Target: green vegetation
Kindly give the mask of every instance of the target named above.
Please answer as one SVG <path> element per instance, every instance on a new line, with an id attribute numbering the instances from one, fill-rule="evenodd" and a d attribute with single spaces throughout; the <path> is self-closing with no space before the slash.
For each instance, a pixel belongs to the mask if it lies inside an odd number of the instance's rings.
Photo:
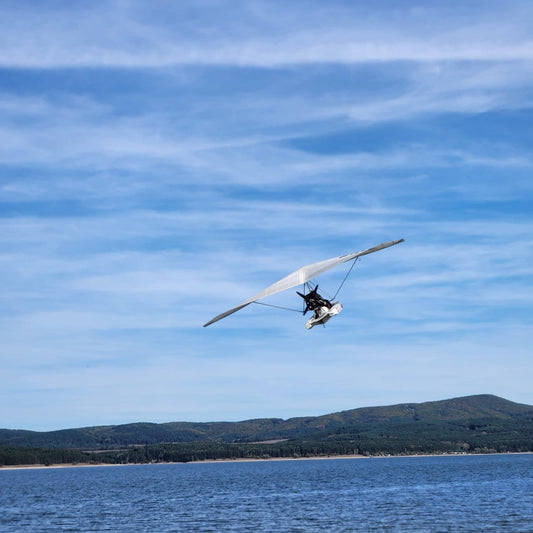
<path id="1" fill-rule="evenodd" d="M 239 422 L 150 424 L 144 423 L 44 432 L 0 430 L 0 466 L 22 464 L 100 463 L 118 464 L 162 462 L 186 462 L 200 460 L 258 458 L 283 458 L 346 455 L 398 455 L 415 454 L 533 452 L 533 406 L 518 404 L 490 395 L 481 395 L 443 401 L 359 409 L 317 417 L 295 418 L 284 421 L 279 419 L 262 419 Z"/>

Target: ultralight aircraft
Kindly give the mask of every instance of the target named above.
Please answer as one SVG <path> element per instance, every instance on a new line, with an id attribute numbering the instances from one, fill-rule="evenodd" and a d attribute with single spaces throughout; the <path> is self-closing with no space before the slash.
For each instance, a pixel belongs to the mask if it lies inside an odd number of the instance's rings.
<path id="1" fill-rule="evenodd" d="M 343 309 L 342 302 L 334 300 L 352 269 L 357 259 L 363 256 L 389 247 L 404 242 L 404 238 L 396 241 L 390 241 L 365 250 L 325 260 L 302 267 L 235 307 L 218 315 L 205 324 L 204 328 L 240 310 L 252 303 L 263 303 L 259 300 L 299 285 L 304 285 L 304 293 L 297 291 L 298 295 L 304 299 L 303 315 L 312 310 L 315 314 L 306 322 L 305 326 L 308 330 L 319 324 L 323 325 Z M 310 281 L 317 276 L 347 261 L 354 261 L 334 296 L 329 300 L 318 293 L 318 285 L 312 286 Z M 305 292 L 306 288 L 309 292 Z"/>

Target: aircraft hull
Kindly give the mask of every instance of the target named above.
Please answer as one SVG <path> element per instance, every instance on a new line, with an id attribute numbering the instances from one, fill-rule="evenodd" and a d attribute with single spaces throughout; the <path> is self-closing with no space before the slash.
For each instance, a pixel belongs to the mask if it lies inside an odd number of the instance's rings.
<path id="1" fill-rule="evenodd" d="M 321 308 L 320 313 L 318 317 L 313 317 L 307 321 L 305 325 L 306 329 L 310 329 L 317 325 L 323 325 L 329 321 L 333 317 L 340 313 L 343 308 L 342 304 L 339 302 L 334 302 L 331 308 L 323 307 Z"/>

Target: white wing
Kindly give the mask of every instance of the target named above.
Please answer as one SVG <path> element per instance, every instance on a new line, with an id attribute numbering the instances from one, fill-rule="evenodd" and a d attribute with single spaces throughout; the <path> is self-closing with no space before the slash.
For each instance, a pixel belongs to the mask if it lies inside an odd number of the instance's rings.
<path id="1" fill-rule="evenodd" d="M 203 326 L 205 327 L 226 317 L 254 302 L 261 299 L 305 283 L 310 280 L 340 264 L 403 242 L 404 238 L 399 240 L 387 242 L 366 250 L 329 259 L 309 265 L 304 266 L 275 283 L 239 305 L 225 312 L 218 315 Z"/>

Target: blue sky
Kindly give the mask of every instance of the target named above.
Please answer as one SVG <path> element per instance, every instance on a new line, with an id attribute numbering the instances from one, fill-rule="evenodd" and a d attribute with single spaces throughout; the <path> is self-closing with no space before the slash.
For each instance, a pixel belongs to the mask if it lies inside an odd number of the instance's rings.
<path id="1" fill-rule="evenodd" d="M 533 231 L 533 5 L 529 2 L 311 2 L 246 1 L 41 3 L 0 1 L 0 205 L 0 363 L 0 427 L 41 430 L 142 421 L 202 421 L 316 415 L 364 406 L 436 400 L 478 393 L 491 393 L 532 405 Z M 304 316 L 253 305 L 206 329 L 202 325 L 300 266 L 400 238 L 405 243 L 361 259 L 340 294 L 345 310 L 325 327 L 306 331 Z M 347 271 L 341 267 L 318 280 L 332 294 Z M 295 292 L 289 291 L 270 303 L 299 307 Z"/>

